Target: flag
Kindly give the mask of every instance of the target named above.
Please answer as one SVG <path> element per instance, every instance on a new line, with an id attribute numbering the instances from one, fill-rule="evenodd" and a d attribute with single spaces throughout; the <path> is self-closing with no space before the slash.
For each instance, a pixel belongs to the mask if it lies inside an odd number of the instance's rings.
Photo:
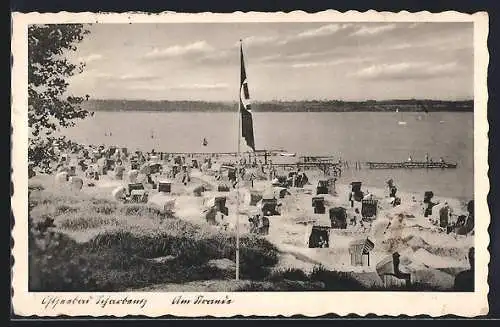
<path id="1" fill-rule="evenodd" d="M 364 254 L 368 254 L 370 251 L 374 249 L 374 243 L 370 240 L 367 237 L 364 244 L 362 253 Z"/>
<path id="2" fill-rule="evenodd" d="M 242 136 L 245 140 L 247 145 L 255 152 L 255 147 L 253 127 L 253 123 L 251 110 L 250 99 L 245 68 L 244 61 L 242 46 L 240 44 L 241 62 L 241 68 L 240 91 L 240 106 L 241 118 Z"/>

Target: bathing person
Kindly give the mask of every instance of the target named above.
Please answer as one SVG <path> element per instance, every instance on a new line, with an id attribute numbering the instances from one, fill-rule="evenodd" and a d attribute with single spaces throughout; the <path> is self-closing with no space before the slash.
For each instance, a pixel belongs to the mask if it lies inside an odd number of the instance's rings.
<path id="1" fill-rule="evenodd" d="M 123 179 L 123 176 L 125 169 L 122 164 L 122 162 L 123 161 L 119 160 L 116 162 L 115 171 L 115 175 L 116 179 L 121 180 Z"/>
<path id="2" fill-rule="evenodd" d="M 358 220 L 359 214 L 359 209 L 357 208 L 355 208 L 353 217 L 351 217 L 350 222 L 350 223 L 352 226 L 356 226 Z"/>
<path id="3" fill-rule="evenodd" d="M 444 205 L 439 211 L 440 222 L 439 225 L 441 228 L 445 228 L 447 227 L 449 222 L 450 210 L 449 206 L 447 202 L 445 202 Z"/>
<path id="4" fill-rule="evenodd" d="M 266 211 L 265 215 L 259 220 L 259 224 L 258 231 L 259 229 L 259 234 L 264 235 L 268 235 L 269 233 L 269 225 L 270 227 L 269 221 L 269 217 L 271 214 L 271 212 L 270 211 Z"/>

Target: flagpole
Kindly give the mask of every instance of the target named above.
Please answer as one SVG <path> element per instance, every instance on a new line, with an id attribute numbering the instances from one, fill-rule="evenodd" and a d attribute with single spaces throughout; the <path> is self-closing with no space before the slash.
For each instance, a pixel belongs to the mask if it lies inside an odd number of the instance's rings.
<path id="1" fill-rule="evenodd" d="M 238 104 L 238 136 L 237 141 L 238 139 L 237 152 L 237 160 L 236 167 L 237 169 L 236 174 L 237 196 L 236 229 L 236 280 L 239 280 L 240 257 L 239 240 L 239 209 L 240 201 L 239 196 L 240 198 L 239 189 L 239 173 L 240 149 L 241 124 L 241 80 L 240 85 L 238 99 L 239 99 Z M 240 51 L 242 51 L 242 41 L 240 38 Z M 240 66 L 241 64 L 241 52 L 240 55 Z"/>

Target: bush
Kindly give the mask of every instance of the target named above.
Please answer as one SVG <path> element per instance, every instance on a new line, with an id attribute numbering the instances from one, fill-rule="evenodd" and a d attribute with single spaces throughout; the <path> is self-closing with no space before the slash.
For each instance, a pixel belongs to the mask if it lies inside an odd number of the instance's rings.
<path id="1" fill-rule="evenodd" d="M 241 286 L 237 289 L 237 291 L 248 292 L 269 291 L 274 291 L 278 289 L 278 285 L 272 284 L 268 284 L 260 282 L 256 282 L 252 281 L 249 284 Z"/>
<path id="2" fill-rule="evenodd" d="M 386 287 L 374 286 L 367 289 L 367 290 L 372 291 L 403 291 L 408 292 L 406 291 L 423 292 L 431 292 L 438 291 L 442 292 L 443 290 L 440 289 L 427 283 L 416 282 L 406 286 L 407 285 L 398 286 Z"/>
<path id="3" fill-rule="evenodd" d="M 350 274 L 346 272 L 332 271 L 327 270 L 321 266 L 315 266 L 309 277 L 310 281 L 315 282 L 320 282 L 324 283 L 326 291 L 354 291 L 363 290 L 366 288 Z"/>
<path id="4" fill-rule="evenodd" d="M 30 228 L 29 253 L 29 291 L 46 291 L 85 290 L 94 286 L 96 282 L 89 269 L 89 263 L 76 253 L 80 252 L 79 245 L 68 237 L 60 233 L 36 231 Z"/>
<path id="5" fill-rule="evenodd" d="M 60 204 L 62 205 L 58 205 L 55 209 L 55 215 L 59 215 L 69 213 L 75 213 L 79 211 L 79 209 L 75 207 L 71 206 L 67 204 Z"/>
<path id="6" fill-rule="evenodd" d="M 94 229 L 103 226 L 107 226 L 111 225 L 116 226 L 118 225 L 118 221 L 115 217 L 103 216 L 78 216 L 76 217 L 70 216 L 62 219 L 60 225 L 63 228 L 70 230 L 83 231 L 81 230 Z"/>
<path id="7" fill-rule="evenodd" d="M 28 190 L 31 191 L 41 191 L 45 189 L 43 185 L 39 182 L 35 182 L 31 181 L 28 184 Z"/>
<path id="8" fill-rule="evenodd" d="M 98 214 L 102 214 L 109 215 L 113 213 L 117 210 L 117 204 L 105 199 L 93 199 L 91 202 L 92 206 L 92 210 Z"/>
<path id="9" fill-rule="evenodd" d="M 150 211 L 148 210 L 147 206 L 143 204 L 138 204 L 132 203 L 130 204 L 124 204 L 121 208 L 120 206 L 119 212 L 120 214 L 129 215 L 141 216 L 145 216 L 149 215 Z"/>
<path id="10" fill-rule="evenodd" d="M 284 269 L 273 272 L 268 278 L 268 280 L 275 281 L 291 280 L 292 281 L 306 281 L 310 280 L 306 273 L 302 270 L 295 268 L 286 268 L 288 269 Z"/>
<path id="11" fill-rule="evenodd" d="M 209 260 L 227 258 L 234 261 L 234 238 L 218 233 L 210 233 L 199 227 L 183 221 L 166 221 L 164 229 L 151 234 L 139 234 L 134 230 L 120 229 L 101 233 L 84 243 L 78 243 L 61 234 L 53 233 L 45 235 L 43 242 L 35 242 L 35 246 L 30 248 L 30 290 L 37 291 L 122 291 L 132 287 L 137 288 L 159 283 L 182 283 L 196 280 L 227 279 L 233 278 L 234 272 L 221 270 L 207 264 Z M 277 264 L 277 250 L 267 241 L 250 236 L 241 238 L 240 269 L 242 278 L 263 278 L 268 275 L 267 266 Z M 113 223 L 114 216 L 80 216 L 74 217 L 70 215 L 60 221 L 62 227 L 75 230 L 83 230 Z M 161 263 L 157 263 L 149 259 L 171 255 L 173 259 Z"/>

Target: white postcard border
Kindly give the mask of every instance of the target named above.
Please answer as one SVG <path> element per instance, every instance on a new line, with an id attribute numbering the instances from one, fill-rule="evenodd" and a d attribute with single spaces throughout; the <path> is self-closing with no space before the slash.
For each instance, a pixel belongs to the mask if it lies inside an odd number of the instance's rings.
<path id="1" fill-rule="evenodd" d="M 109 315 L 119 317 L 130 315 L 141 315 L 153 317 L 168 315 L 191 317 L 207 316 L 228 317 L 236 315 L 285 316 L 300 314 L 307 316 L 317 316 L 332 313 L 344 316 L 352 313 L 360 315 L 374 314 L 381 315 L 415 315 L 426 314 L 432 316 L 451 314 L 468 317 L 486 314 L 488 310 L 487 296 L 489 288 L 487 283 L 489 256 L 487 248 L 489 243 L 488 229 L 490 218 L 487 197 L 489 190 L 488 169 L 487 72 L 489 57 L 487 46 L 488 26 L 488 15 L 483 12 L 471 15 L 454 12 L 435 13 L 424 12 L 412 13 L 406 12 L 392 13 L 371 11 L 362 13 L 353 11 L 344 12 L 328 11 L 312 14 L 298 11 L 289 13 L 249 13 L 217 14 L 213 13 L 183 14 L 168 12 L 160 14 L 128 13 L 119 14 L 75 13 L 13 13 L 12 40 L 13 67 L 12 72 L 12 157 L 14 192 L 11 202 L 15 220 L 12 235 L 15 242 L 12 251 L 15 261 L 12 271 L 12 300 L 14 314 L 22 316 L 52 316 L 63 315 L 76 316 L 85 315 L 94 316 Z M 476 273 L 475 277 L 476 291 L 470 293 L 410 292 L 287 292 L 187 293 L 37 293 L 28 291 L 27 164 L 28 133 L 27 128 L 27 28 L 28 24 L 59 23 L 130 23 L 241 22 L 395 22 L 474 22 L 474 114 L 475 196 L 476 224 L 475 246 L 476 252 Z M 193 298 L 199 295 L 212 299 L 231 299 L 230 303 L 214 305 L 173 305 L 172 300 L 179 295 L 185 298 Z M 131 299 L 146 299 L 147 303 L 142 308 L 138 305 L 107 305 L 103 307 L 94 303 L 100 295 L 120 299 L 126 296 Z M 52 309 L 41 303 L 51 296 L 85 299 L 92 297 L 88 304 L 59 305 Z"/>

